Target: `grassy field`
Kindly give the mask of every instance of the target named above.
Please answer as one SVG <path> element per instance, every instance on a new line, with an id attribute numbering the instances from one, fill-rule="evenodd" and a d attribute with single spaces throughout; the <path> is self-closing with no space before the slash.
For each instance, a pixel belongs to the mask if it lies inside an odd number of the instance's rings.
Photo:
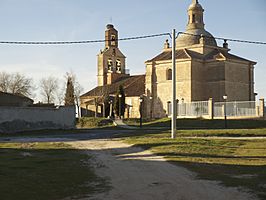
<path id="1" fill-rule="evenodd" d="M 195 173 L 197 178 L 202 179 L 219 181 L 226 186 L 240 187 L 245 189 L 256 195 L 262 199 L 266 199 L 266 139 L 237 139 L 237 137 L 266 137 L 266 121 L 256 120 L 230 120 L 228 123 L 229 129 L 223 130 L 224 120 L 177 120 L 178 127 L 176 140 L 170 139 L 170 119 L 164 119 L 148 122 L 144 122 L 143 129 L 139 129 L 132 133 L 124 134 L 119 128 L 107 127 L 118 131 L 115 137 L 120 138 L 127 142 L 152 151 L 159 155 L 164 156 L 168 161 L 180 166 L 184 167 Z M 108 183 L 95 175 L 92 168 L 85 164 L 90 162 L 90 157 L 81 151 L 72 149 L 70 146 L 62 143 L 40 143 L 22 144 L 0 143 L 0 199 L 27 199 L 31 200 L 40 199 L 62 199 L 67 198 L 74 199 L 85 198 L 91 194 L 109 189 Z M 77 130 L 59 131 L 53 131 L 45 130 L 13 134 L 17 136 L 48 135 L 82 133 L 88 133 L 89 129 L 75 129 Z M 96 127 L 102 119 L 83 119 L 84 121 L 80 124 L 83 128 L 87 126 Z M 125 121 L 130 125 L 139 126 L 138 121 L 134 120 Z M 234 139 L 220 138 L 212 138 L 212 136 L 221 137 L 231 137 Z M 154 127 L 163 127 L 163 130 L 157 129 L 151 129 Z M 1 136 L 8 136 L 4 134 Z"/>
<path id="2" fill-rule="evenodd" d="M 194 119 L 177 119 L 177 128 L 180 129 L 223 129 L 224 127 L 224 120 L 214 120 Z M 227 124 L 229 129 L 239 129 L 262 128 L 266 128 L 266 120 L 227 120 Z M 144 120 L 143 124 L 143 128 L 158 127 L 162 127 L 169 128 L 170 130 L 171 124 L 171 119 L 167 118 L 163 118 L 163 119 L 148 121 L 150 120 Z M 128 125 L 135 126 L 139 126 L 139 119 L 127 119 L 123 121 Z"/>
<path id="3" fill-rule="evenodd" d="M 89 167 L 90 157 L 82 151 L 72 149 L 70 146 L 62 143 L 28 143 L 22 144 L 16 143 L 0 143 L 0 199 L 7 200 L 27 199 L 28 200 L 42 200 L 46 199 L 53 200 L 68 198 L 69 199 L 77 199 L 89 197 L 92 194 L 107 190 L 109 187 L 106 181 L 96 176 L 92 167 Z"/>
<path id="4" fill-rule="evenodd" d="M 218 136 L 231 135 L 235 136 L 244 133 L 249 134 L 249 136 L 260 135 L 265 135 L 266 129 L 254 129 L 252 130 L 227 130 L 223 132 L 222 130 L 208 130 L 186 131 L 178 131 L 178 134 L 182 136 L 174 139 L 170 139 L 170 132 L 166 132 L 154 134 L 145 134 L 138 132 L 137 135 L 124 138 L 126 142 L 145 149 L 148 149 L 159 155 L 164 156 L 168 161 L 180 166 L 182 166 L 196 173 L 197 178 L 202 179 L 221 181 L 221 183 L 227 186 L 237 187 L 241 187 L 257 195 L 262 199 L 266 199 L 266 139 L 254 140 L 242 140 L 202 138 L 184 138 L 183 136 L 209 136 L 216 135 Z"/>

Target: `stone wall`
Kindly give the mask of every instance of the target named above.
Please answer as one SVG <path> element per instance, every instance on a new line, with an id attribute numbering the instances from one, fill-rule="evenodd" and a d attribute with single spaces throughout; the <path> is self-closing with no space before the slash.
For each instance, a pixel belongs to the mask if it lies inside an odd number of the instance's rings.
<path id="1" fill-rule="evenodd" d="M 128 118 L 126 117 L 133 118 L 139 118 L 140 116 L 140 104 L 139 97 L 126 97 L 125 101 L 127 105 L 129 105 L 130 106 L 129 111 L 129 115 L 128 117 L 127 113 L 126 111 L 125 117 Z M 144 112 L 145 112 L 144 108 L 143 111 Z M 144 103 L 143 106 L 145 107 Z"/>
<path id="2" fill-rule="evenodd" d="M 225 80 L 226 78 L 225 87 L 225 91 L 228 96 L 228 100 L 231 101 L 253 101 L 255 100 L 254 89 L 253 75 L 250 68 L 252 68 L 247 64 L 249 63 L 239 62 L 227 61 L 225 67 Z"/>
<path id="3" fill-rule="evenodd" d="M 45 108 L 23 107 L 0 107 L 0 132 L 14 132 L 30 130 L 53 129 L 71 129 L 75 128 L 75 107 L 70 107 L 49 108 Z"/>

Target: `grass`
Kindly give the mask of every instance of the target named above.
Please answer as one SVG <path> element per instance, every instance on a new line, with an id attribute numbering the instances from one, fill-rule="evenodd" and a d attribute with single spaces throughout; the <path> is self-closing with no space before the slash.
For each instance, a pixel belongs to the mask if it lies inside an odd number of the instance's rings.
<path id="1" fill-rule="evenodd" d="M 180 129 L 223 129 L 224 127 L 224 120 L 215 120 L 195 119 L 178 119 L 177 122 L 177 128 Z M 255 120 L 228 120 L 227 122 L 229 130 L 230 129 L 239 129 L 262 128 L 266 128 L 266 120 L 257 120 L 253 119 Z M 171 119 L 167 118 L 163 118 L 163 119 L 148 121 L 150 120 L 144 120 L 143 125 L 144 128 L 157 127 L 162 127 L 169 128 L 170 130 L 171 124 Z M 139 119 L 128 119 L 130 120 L 125 120 L 125 123 L 132 126 L 139 126 Z"/>
<path id="2" fill-rule="evenodd" d="M 136 146 L 148 149 L 159 155 L 164 156 L 168 161 L 188 169 L 196 173 L 197 178 L 202 179 L 221 181 L 225 186 L 240 187 L 253 193 L 262 199 L 266 199 L 266 139 L 254 140 L 241 140 L 201 138 L 189 138 L 179 137 L 175 139 L 169 139 L 170 133 L 165 131 L 164 133 L 150 134 L 140 134 L 124 138 L 125 141 Z M 221 130 L 205 130 L 203 131 L 196 131 L 192 134 L 187 131 L 181 131 L 184 136 L 190 136 L 195 134 L 200 135 L 212 135 L 214 134 L 221 135 L 230 134 L 228 135 L 240 134 L 242 130 L 226 130 L 226 134 Z M 260 134 L 266 131 L 265 129 L 252 130 L 243 130 L 251 134 Z"/>
<path id="3" fill-rule="evenodd" d="M 72 149 L 70 146 L 63 143 L 27 143 L 23 144 L 17 143 L 0 143 L 0 199 L 9 200 L 25 199 L 30 200 L 42 200 L 47 199 L 51 200 L 68 198 L 73 199 L 87 198 L 91 195 L 97 192 L 101 192 L 109 188 L 108 183 L 103 179 L 96 176 L 92 167 L 89 166 L 91 159 L 88 155 L 81 151 Z"/>
<path id="4" fill-rule="evenodd" d="M 262 128 L 260 129 L 234 129 L 220 130 L 222 129 L 214 130 L 191 130 L 178 130 L 177 132 L 177 136 L 182 137 L 265 137 L 266 135 L 266 128 Z"/>
<path id="5" fill-rule="evenodd" d="M 112 120 L 104 118 L 87 117 L 83 117 L 79 119 L 78 119 L 77 123 L 77 127 L 80 128 L 90 128 L 107 127 L 112 127 L 113 125 L 113 124 Z"/>

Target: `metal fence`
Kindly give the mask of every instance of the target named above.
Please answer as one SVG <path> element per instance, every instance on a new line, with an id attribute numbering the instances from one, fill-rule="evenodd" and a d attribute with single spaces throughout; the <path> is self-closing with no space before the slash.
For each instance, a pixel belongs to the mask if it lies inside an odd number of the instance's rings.
<path id="1" fill-rule="evenodd" d="M 177 116 L 180 118 L 194 118 L 205 117 L 212 118 L 211 114 L 215 118 L 220 118 L 226 116 L 234 118 L 245 117 L 258 117 L 258 107 L 255 101 L 227 102 L 217 102 L 212 105 L 214 106 L 208 105 L 212 102 L 208 101 L 197 101 L 199 102 L 181 103 L 177 104 Z M 171 116 L 172 112 L 172 107 L 171 102 L 168 102 L 167 108 L 168 114 L 168 116 Z"/>
<path id="2" fill-rule="evenodd" d="M 199 102 L 181 103 L 177 104 L 177 116 L 180 117 L 200 117 L 204 116 L 209 115 L 209 101 L 199 101 Z M 172 106 L 170 102 L 169 102 L 167 108 L 169 117 L 172 113 Z"/>
<path id="3" fill-rule="evenodd" d="M 226 115 L 226 116 L 231 117 L 246 117 L 248 116 L 253 117 L 257 116 L 256 107 L 256 102 L 254 101 L 244 101 L 242 102 L 224 102 L 214 103 L 214 117 L 222 117 Z"/>
<path id="4" fill-rule="evenodd" d="M 201 117 L 209 114 L 209 102 L 207 101 L 200 101 L 200 102 L 182 103 L 178 104 L 177 108 L 178 110 L 178 116 L 194 117 Z"/>

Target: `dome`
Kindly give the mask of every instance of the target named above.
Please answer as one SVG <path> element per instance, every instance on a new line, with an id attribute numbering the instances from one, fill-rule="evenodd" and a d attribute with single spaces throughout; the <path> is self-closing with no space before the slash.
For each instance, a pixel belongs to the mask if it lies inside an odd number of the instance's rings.
<path id="1" fill-rule="evenodd" d="M 111 24 L 107 24 L 106 29 L 113 29 L 114 27 L 115 26 Z"/>
<path id="2" fill-rule="evenodd" d="M 204 18 L 204 10 L 197 0 L 193 0 L 191 5 L 189 6 L 188 13 L 189 18 L 186 30 L 184 34 L 180 34 L 176 40 L 176 46 L 179 47 L 185 47 L 197 44 L 200 44 L 200 40 L 201 36 L 205 36 L 203 41 L 201 42 L 205 45 L 217 47 L 217 44 L 215 39 L 209 32 L 205 30 L 205 26 L 203 18 Z"/>
<path id="3" fill-rule="evenodd" d="M 193 10 L 197 9 L 204 10 L 200 4 L 198 3 L 193 3 L 189 6 L 188 10 L 192 10 L 193 8 Z"/>
<path id="4" fill-rule="evenodd" d="M 189 29 L 191 30 L 187 30 L 184 34 L 180 34 L 176 40 L 176 47 L 184 47 L 193 45 L 198 44 L 200 44 L 200 35 L 207 36 L 205 39 L 205 44 L 210 46 L 214 46 L 217 47 L 217 43 L 214 37 L 208 32 L 204 29 Z M 195 36 L 196 35 L 198 36 Z"/>

